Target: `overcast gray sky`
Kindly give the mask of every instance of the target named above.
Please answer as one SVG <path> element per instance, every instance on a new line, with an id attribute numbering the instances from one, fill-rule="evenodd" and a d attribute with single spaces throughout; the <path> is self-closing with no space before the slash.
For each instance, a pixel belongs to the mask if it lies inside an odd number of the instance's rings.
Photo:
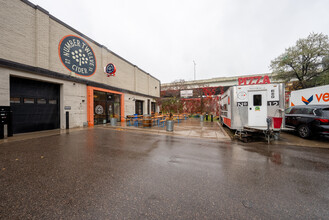
<path id="1" fill-rule="evenodd" d="M 310 32 L 329 34 L 329 0 L 164 0 L 74 0 L 30 0 L 31 2 L 44 8 L 51 14 L 139 67 L 157 78 L 163 83 L 170 82 L 179 79 L 194 80 L 194 68 L 193 59 L 196 63 L 196 79 L 204 79 L 251 74 L 268 73 L 270 61 L 284 52 L 285 48 L 292 47 L 299 38 L 306 38 Z"/>

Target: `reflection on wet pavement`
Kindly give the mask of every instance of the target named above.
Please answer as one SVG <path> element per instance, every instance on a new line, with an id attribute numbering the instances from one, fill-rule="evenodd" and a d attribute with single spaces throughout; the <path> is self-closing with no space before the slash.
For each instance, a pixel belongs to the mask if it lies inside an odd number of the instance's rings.
<path id="1" fill-rule="evenodd" d="M 247 219 L 329 219 L 329 149 L 296 147 L 289 145 L 268 145 L 261 142 L 249 143 L 200 139 L 107 129 L 97 127 L 92 129 L 83 129 L 72 132 L 15 141 L 0 143 L 0 199 L 0 219 L 56 219 L 60 218 L 71 219 Z"/>
<path id="2" fill-rule="evenodd" d="M 118 123 L 116 127 L 113 127 L 109 125 L 102 125 L 98 127 L 113 129 L 129 130 L 142 132 L 147 133 L 154 133 L 159 134 L 179 136 L 199 138 L 216 139 L 220 141 L 230 140 L 230 138 L 225 131 L 221 127 L 218 122 L 212 122 L 208 121 L 202 122 L 198 119 L 191 118 L 187 120 L 183 120 L 179 123 L 174 123 L 174 128 L 172 132 L 167 132 L 166 127 L 152 126 L 150 129 L 149 127 L 143 128 L 142 126 L 136 127 L 132 126 L 128 126 L 126 122 Z"/>

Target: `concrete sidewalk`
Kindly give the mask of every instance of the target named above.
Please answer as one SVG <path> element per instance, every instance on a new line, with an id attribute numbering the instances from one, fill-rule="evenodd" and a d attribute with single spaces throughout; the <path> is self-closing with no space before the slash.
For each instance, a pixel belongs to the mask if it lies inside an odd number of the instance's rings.
<path id="1" fill-rule="evenodd" d="M 139 127 L 134 126 L 130 126 L 125 122 L 118 122 L 116 127 L 109 124 L 104 125 L 100 125 L 100 127 L 103 127 L 115 129 L 135 131 L 150 133 L 179 136 L 188 137 L 199 138 L 212 139 L 220 141 L 230 141 L 231 139 L 230 137 L 219 124 L 217 121 L 211 122 L 210 121 L 206 122 L 202 122 L 198 119 L 190 118 L 186 120 L 181 120 L 179 123 L 177 122 L 174 123 L 174 128 L 172 132 L 166 131 L 166 126 L 160 127 L 162 126 L 143 127 L 143 125 L 137 126 Z"/>
<path id="2" fill-rule="evenodd" d="M 174 123 L 174 131 L 170 132 L 166 131 L 166 127 L 153 126 L 144 128 L 142 125 L 138 127 L 132 126 L 127 126 L 126 122 L 118 122 L 116 127 L 109 124 L 97 125 L 93 127 L 83 128 L 71 128 L 67 130 L 63 129 L 59 129 L 26 133 L 16 134 L 12 137 L 3 139 L 0 140 L 0 144 L 5 143 L 26 140 L 43 137 L 56 135 L 67 134 L 78 131 L 87 129 L 100 128 L 119 130 L 123 130 L 163 135 L 169 135 L 186 137 L 197 138 L 210 139 L 220 141 L 231 141 L 230 137 L 218 123 L 219 122 L 203 122 L 201 123 L 199 119 L 191 119 L 183 120 L 179 123 Z"/>

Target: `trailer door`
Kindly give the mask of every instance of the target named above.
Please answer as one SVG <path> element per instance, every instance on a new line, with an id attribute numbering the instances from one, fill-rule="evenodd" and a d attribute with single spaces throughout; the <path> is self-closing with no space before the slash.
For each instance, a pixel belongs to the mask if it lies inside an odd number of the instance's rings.
<path id="1" fill-rule="evenodd" d="M 267 126 L 266 120 L 267 116 L 267 108 L 266 95 L 266 91 L 250 91 L 248 92 L 249 96 L 248 98 L 249 103 L 248 118 L 248 126 Z"/>

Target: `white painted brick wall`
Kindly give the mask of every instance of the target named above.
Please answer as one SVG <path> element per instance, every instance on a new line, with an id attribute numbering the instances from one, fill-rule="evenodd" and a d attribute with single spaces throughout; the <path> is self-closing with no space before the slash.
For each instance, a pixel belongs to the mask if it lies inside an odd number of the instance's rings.
<path id="1" fill-rule="evenodd" d="M 35 10 L 31 7 L 20 1 L 16 0 L 8 1 L 10 0 L 0 0 L 0 57 L 6 59 L 21 63 L 30 65 L 35 66 Z"/>
<path id="2" fill-rule="evenodd" d="M 151 102 L 155 102 L 155 100 L 151 98 L 147 98 L 143 97 L 144 96 L 140 96 L 128 94 L 126 95 L 125 96 L 125 107 L 124 105 L 125 111 L 125 118 L 127 115 L 131 115 L 135 114 L 135 100 L 139 100 L 143 101 L 143 114 L 147 114 L 147 100 L 149 99 L 150 101 L 150 113 L 151 111 Z"/>
<path id="3" fill-rule="evenodd" d="M 64 74 L 71 75 L 70 71 L 64 67 L 60 60 L 58 52 L 58 47 L 61 39 L 67 35 L 77 35 L 77 34 L 54 20 L 50 19 L 48 14 L 46 14 L 42 11 L 35 9 L 19 0 L 0 0 L 0 57 L 9 60 L 33 66 L 37 66 Z M 142 93 L 146 95 L 160 95 L 149 88 L 157 86 L 160 89 L 160 82 L 153 79 L 139 69 L 104 48 L 97 45 L 84 39 L 94 51 L 96 58 L 97 69 L 95 74 L 89 77 L 85 77 L 74 74 L 74 76 L 102 83 L 132 91 Z M 115 77 L 107 77 L 104 73 L 104 67 L 109 63 L 114 63 L 118 69 Z M 51 9 L 47 9 L 51 14 Z"/>
<path id="4" fill-rule="evenodd" d="M 36 48 L 36 66 L 39 67 L 46 69 L 49 69 L 49 16 L 42 12 L 38 10 L 36 10 L 36 44 L 35 42 Z"/>
<path id="5" fill-rule="evenodd" d="M 4 68 L 0 67 L 0 106 L 9 106 L 10 104 L 10 96 L 9 91 L 10 93 L 9 73 L 9 70 Z"/>

